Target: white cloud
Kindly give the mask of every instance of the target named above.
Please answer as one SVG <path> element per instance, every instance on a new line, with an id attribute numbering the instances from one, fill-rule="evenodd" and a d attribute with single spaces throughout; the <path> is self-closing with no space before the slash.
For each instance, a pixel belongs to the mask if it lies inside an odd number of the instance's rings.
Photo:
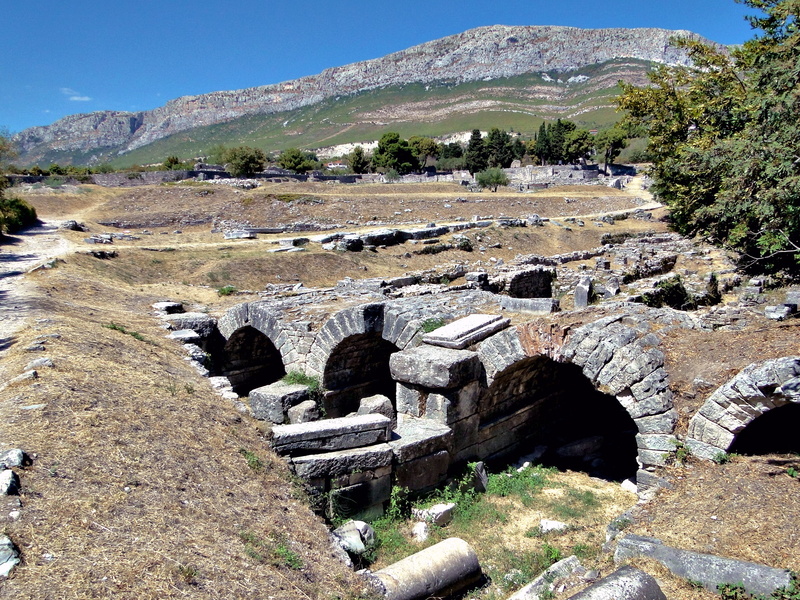
<path id="1" fill-rule="evenodd" d="M 63 95 L 67 96 L 69 101 L 85 102 L 93 100 L 91 97 L 85 95 L 81 95 L 81 93 L 71 88 L 65 87 L 61 87 L 60 91 Z"/>

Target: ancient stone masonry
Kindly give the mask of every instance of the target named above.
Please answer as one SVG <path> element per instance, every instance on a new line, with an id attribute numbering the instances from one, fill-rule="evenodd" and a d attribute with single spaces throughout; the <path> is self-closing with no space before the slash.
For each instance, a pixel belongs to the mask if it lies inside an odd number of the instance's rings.
<path id="1" fill-rule="evenodd" d="M 755 420 L 773 409 L 800 404 L 800 357 L 785 357 L 750 365 L 712 393 L 690 421 L 686 444 L 692 453 L 702 458 L 713 459 L 729 450 L 740 433 Z"/>

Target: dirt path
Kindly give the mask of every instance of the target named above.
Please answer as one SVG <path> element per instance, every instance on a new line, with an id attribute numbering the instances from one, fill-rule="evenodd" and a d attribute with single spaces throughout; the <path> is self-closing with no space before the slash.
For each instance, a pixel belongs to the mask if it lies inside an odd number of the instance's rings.
<path id="1" fill-rule="evenodd" d="M 4 356 L 7 349 L 13 344 L 15 335 L 32 315 L 33 309 L 34 284 L 25 276 L 30 270 L 66 253 L 71 249 L 71 244 L 58 233 L 58 221 L 44 220 L 40 226 L 34 227 L 9 237 L 10 243 L 4 243 L 0 248 L 0 357 Z"/>

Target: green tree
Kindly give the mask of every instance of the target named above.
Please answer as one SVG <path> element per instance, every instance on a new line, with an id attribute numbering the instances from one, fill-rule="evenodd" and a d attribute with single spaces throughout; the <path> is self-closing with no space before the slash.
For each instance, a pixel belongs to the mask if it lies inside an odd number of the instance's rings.
<path id="1" fill-rule="evenodd" d="M 500 185 L 509 185 L 509 180 L 505 172 L 500 168 L 490 168 L 480 172 L 475 175 L 476 181 L 480 188 L 491 188 L 494 193 Z"/>
<path id="2" fill-rule="evenodd" d="M 532 149 L 532 154 L 536 156 L 542 166 L 544 166 L 550 154 L 550 144 L 548 132 L 548 128 L 546 122 L 543 122 L 540 126 L 535 142 Z"/>
<path id="3" fill-rule="evenodd" d="M 360 174 L 366 173 L 369 171 L 370 163 L 369 157 L 366 156 L 362 146 L 357 146 L 347 155 L 347 161 L 353 173 Z"/>
<path id="4" fill-rule="evenodd" d="M 243 146 L 228 149 L 223 157 L 228 170 L 234 177 L 249 177 L 263 170 L 266 159 L 266 155 L 263 150 L 256 148 Z"/>
<path id="5" fill-rule="evenodd" d="M 589 131 L 584 129 L 577 129 L 570 132 L 565 136 L 563 150 L 565 161 L 572 163 L 588 158 L 595 144 L 595 139 Z"/>
<path id="6" fill-rule="evenodd" d="M 300 174 L 316 169 L 319 165 L 315 154 L 309 152 L 305 152 L 297 148 L 290 148 L 283 151 L 277 158 L 277 162 L 280 167 Z"/>
<path id="7" fill-rule="evenodd" d="M 480 130 L 474 129 L 469 140 L 467 148 L 464 156 L 465 160 L 466 169 L 473 175 L 488 168 L 488 152 L 482 136 Z"/>
<path id="8" fill-rule="evenodd" d="M 163 169 L 168 170 L 179 169 L 181 165 L 181 161 L 178 157 L 174 155 L 170 155 L 164 160 L 163 165 Z"/>
<path id="9" fill-rule="evenodd" d="M 506 131 L 496 128 L 492 128 L 489 132 L 485 141 L 487 153 L 488 167 L 508 168 L 514 159 L 514 151 L 511 137 Z"/>
<path id="10" fill-rule="evenodd" d="M 415 170 L 417 166 L 417 160 L 412 151 L 407 141 L 401 138 L 398 133 L 392 132 L 388 132 L 381 137 L 372 159 L 374 165 L 385 172 L 389 170 L 394 170 L 401 175 L 409 173 Z"/>
<path id="11" fill-rule="evenodd" d="M 425 167 L 430 157 L 434 159 L 439 157 L 439 145 L 436 141 L 429 137 L 413 136 L 408 139 L 408 144 L 420 167 Z"/>
<path id="12" fill-rule="evenodd" d="M 20 199 L 6 196 L 6 191 L 10 186 L 10 181 L 4 174 L 4 166 L 6 161 L 17 155 L 16 150 L 7 131 L 4 129 L 0 131 L 0 238 L 6 233 L 12 233 L 36 223 L 37 217 L 35 209 Z"/>
<path id="13" fill-rule="evenodd" d="M 644 128 L 649 136 L 648 153 L 653 162 L 654 193 L 670 206 L 674 225 L 685 234 L 697 233 L 742 252 L 749 266 L 769 270 L 785 268 L 797 271 L 800 262 L 800 164 L 796 153 L 800 145 L 800 69 L 800 0 L 742 0 L 743 4 L 760 11 L 749 19 L 752 26 L 762 32 L 729 54 L 692 41 L 678 41 L 691 55 L 694 66 L 687 68 L 661 67 L 651 74 L 652 87 L 642 88 L 625 85 L 618 106 L 628 112 L 628 121 Z"/>
<path id="14" fill-rule="evenodd" d="M 627 134 L 621 129 L 617 127 L 613 127 L 610 129 L 604 130 L 598 133 L 595 138 L 595 146 L 598 156 L 601 156 L 604 162 L 604 171 L 608 173 L 608 165 L 613 163 L 613 162 L 627 145 Z"/>

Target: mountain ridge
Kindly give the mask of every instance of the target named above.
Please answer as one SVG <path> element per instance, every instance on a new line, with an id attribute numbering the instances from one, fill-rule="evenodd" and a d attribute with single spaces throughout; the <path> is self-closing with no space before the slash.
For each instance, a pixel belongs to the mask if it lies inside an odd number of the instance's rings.
<path id="1" fill-rule="evenodd" d="M 491 81 L 534 73 L 563 73 L 615 59 L 627 58 L 661 64 L 689 64 L 687 53 L 670 45 L 669 40 L 676 35 L 709 42 L 689 31 L 648 28 L 634 29 L 585 29 L 555 26 L 511 26 L 495 25 L 470 30 L 421 44 L 378 58 L 327 69 L 317 74 L 269 85 L 176 98 L 155 109 L 140 112 L 102 111 L 67 116 L 50 125 L 26 129 L 13 137 L 23 159 L 33 159 L 47 151 L 110 155 L 122 155 L 172 135 L 253 115 L 271 115 L 312 106 L 325 100 L 393 86 L 448 82 L 455 85 L 478 81 Z M 582 81 L 579 76 L 577 81 L 558 82 L 566 85 Z"/>

